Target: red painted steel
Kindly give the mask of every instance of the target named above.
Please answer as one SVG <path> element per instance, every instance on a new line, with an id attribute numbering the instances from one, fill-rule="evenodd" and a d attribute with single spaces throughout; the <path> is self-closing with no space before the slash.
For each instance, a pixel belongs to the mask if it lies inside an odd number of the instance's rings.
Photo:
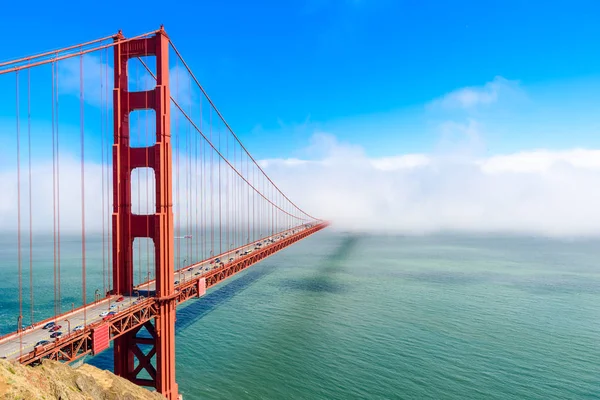
<path id="1" fill-rule="evenodd" d="M 206 279 L 204 278 L 199 278 L 197 284 L 197 297 L 200 297 L 205 295 L 206 293 Z"/>
<path id="2" fill-rule="evenodd" d="M 94 355 L 99 353 L 109 347 L 110 340 L 109 331 L 109 325 L 105 323 L 97 327 L 92 330 L 92 352 Z"/>
<path id="3" fill-rule="evenodd" d="M 168 52 L 169 41 L 163 28 L 153 37 L 118 43 L 114 48 L 114 122 L 113 173 L 114 196 L 113 203 L 113 289 L 115 293 L 131 295 L 133 288 L 133 242 L 135 238 L 149 237 L 153 240 L 155 249 L 156 293 L 158 312 L 155 319 L 153 351 L 156 355 L 156 366 L 150 366 L 151 361 L 137 346 L 140 342 L 136 335 L 140 329 L 133 330 L 115 339 L 114 353 L 115 373 L 132 381 L 140 381 L 137 376 L 141 368 L 134 368 L 134 357 L 151 376 L 152 380 L 145 382 L 169 399 L 176 399 L 178 395 L 175 373 L 174 329 L 175 315 L 173 248 L 172 175 L 172 152 L 170 140 L 170 108 Z M 131 212 L 131 172 L 138 167 L 148 167 L 154 170 L 156 182 L 156 209 L 153 215 L 136 215 Z M 156 57 L 156 86 L 154 90 L 143 92 L 128 92 L 127 62 L 131 58 L 152 55 Z M 130 112 L 140 109 L 154 109 L 156 118 L 156 143 L 149 147 L 130 147 L 129 126 Z"/>

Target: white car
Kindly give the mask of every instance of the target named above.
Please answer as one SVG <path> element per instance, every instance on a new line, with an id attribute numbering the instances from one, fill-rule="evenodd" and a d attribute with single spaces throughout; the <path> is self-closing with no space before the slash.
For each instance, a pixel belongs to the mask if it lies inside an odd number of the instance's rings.
<path id="1" fill-rule="evenodd" d="M 84 327 L 83 325 L 80 325 L 76 326 L 74 329 L 73 327 L 73 332 L 83 331 Z"/>
<path id="2" fill-rule="evenodd" d="M 114 304 L 110 306 L 110 310 L 113 310 L 117 308 L 119 306 L 116 304 Z"/>
<path id="3" fill-rule="evenodd" d="M 109 312 L 107 311 L 102 312 L 99 316 L 101 317 L 104 317 L 108 315 Z"/>

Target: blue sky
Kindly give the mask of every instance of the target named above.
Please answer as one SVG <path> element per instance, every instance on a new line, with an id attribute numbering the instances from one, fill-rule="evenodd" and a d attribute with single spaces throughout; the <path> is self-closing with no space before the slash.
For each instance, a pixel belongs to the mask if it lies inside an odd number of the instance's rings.
<path id="1" fill-rule="evenodd" d="M 28 2 L 26 13 L 20 3 L 4 4 L 0 21 L 6 36 L 0 56 L 1 61 L 71 45 L 115 33 L 120 28 L 128 37 L 157 29 L 161 22 L 234 130 L 283 191 L 312 214 L 329 219 L 344 228 L 418 232 L 453 230 L 559 235 L 600 235 L 600 111 L 600 3 L 596 1 L 459 1 L 344 0 L 256 1 L 146 2 L 123 8 L 108 3 Z M 65 199 L 78 199 L 79 113 L 77 58 L 61 64 L 61 91 L 61 178 L 70 184 L 61 186 Z M 0 140 L 0 180 L 15 181 L 14 77 L 0 77 Z M 86 191 L 100 188 L 98 133 L 99 110 L 93 97 L 94 88 L 86 89 Z M 33 113 L 33 145 L 47 157 L 51 150 L 49 101 L 41 101 Z M 43 203 L 51 192 L 52 172 L 49 161 L 37 156 L 34 148 L 34 198 Z M 16 215 L 16 184 L 0 193 L 0 224 Z M 33 97 L 49 99 L 49 74 L 40 70 L 36 79 L 46 79 L 46 85 L 35 85 Z M 84 57 L 86 80 L 100 60 Z M 22 149 L 22 168 L 26 151 Z"/>
<path id="2" fill-rule="evenodd" d="M 493 154 L 540 148 L 599 147 L 600 51 L 600 26 L 596 19 L 600 9 L 598 1 L 551 2 L 547 1 L 476 1 L 308 0 L 304 1 L 241 1 L 162 3 L 149 1 L 121 9 L 98 3 L 80 3 L 75 7 L 59 2 L 28 2 L 26 14 L 19 3 L 3 5 L 2 27 L 14 38 L 3 43 L 2 60 L 77 43 L 109 34 L 121 28 L 129 36 L 154 29 L 163 24 L 231 125 L 257 157 L 311 157 L 303 151 L 316 131 L 328 132 L 339 139 L 362 147 L 369 156 L 378 157 L 415 152 L 434 152 L 447 126 L 467 126 L 475 120 L 487 153 Z M 508 88 L 517 88 L 505 96 L 501 86 L 495 100 L 467 107 L 436 107 L 444 96 L 469 86 L 478 92 L 499 76 Z"/>

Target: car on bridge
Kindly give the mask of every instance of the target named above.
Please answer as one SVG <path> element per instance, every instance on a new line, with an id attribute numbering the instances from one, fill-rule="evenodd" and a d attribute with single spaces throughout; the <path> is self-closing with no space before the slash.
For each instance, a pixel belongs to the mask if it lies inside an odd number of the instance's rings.
<path id="1" fill-rule="evenodd" d="M 54 326 L 55 324 L 54 322 L 50 322 L 46 324 L 43 327 L 43 329 L 48 329 Z"/>
<path id="2" fill-rule="evenodd" d="M 48 330 L 51 332 L 55 332 L 61 329 L 63 327 L 60 325 L 54 325 L 53 327 Z"/>
<path id="3" fill-rule="evenodd" d="M 109 311 L 105 311 L 101 313 L 98 315 L 101 317 L 106 317 L 109 313 Z"/>
<path id="4" fill-rule="evenodd" d="M 61 332 L 54 332 L 49 336 L 52 338 L 56 338 L 60 337 L 63 333 Z"/>
<path id="5" fill-rule="evenodd" d="M 112 318 L 116 313 L 117 312 L 110 312 L 105 316 L 103 317 L 103 321 L 106 321 Z"/>
<path id="6" fill-rule="evenodd" d="M 48 340 L 41 340 L 43 341 L 38 341 L 35 345 L 34 347 L 37 347 L 46 345 L 50 343 Z"/>
<path id="7" fill-rule="evenodd" d="M 122 296 L 120 297 L 115 301 L 120 302 L 124 301 L 125 298 Z"/>
<path id="8" fill-rule="evenodd" d="M 83 325 L 79 325 L 73 328 L 73 332 L 83 331 L 84 330 L 84 326 Z"/>

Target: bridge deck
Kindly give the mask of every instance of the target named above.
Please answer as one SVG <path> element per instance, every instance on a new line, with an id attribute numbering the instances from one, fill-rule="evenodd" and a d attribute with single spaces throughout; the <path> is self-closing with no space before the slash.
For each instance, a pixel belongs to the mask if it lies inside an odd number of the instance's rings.
<path id="1" fill-rule="evenodd" d="M 90 330 L 104 324 L 110 324 L 110 340 L 123 333 L 153 318 L 155 309 L 153 294 L 155 281 L 150 281 L 137 286 L 134 291 L 135 296 L 125 296 L 121 302 L 116 302 L 120 295 L 112 295 L 83 307 L 38 323 L 33 328 L 17 333 L 13 333 L 0 338 L 0 357 L 20 361 L 27 364 L 40 358 L 47 357 L 71 361 L 91 352 L 92 347 Z M 310 226 L 302 226 L 267 237 L 211 258 L 185 267 L 175 272 L 176 290 L 178 294 L 178 304 L 202 294 L 198 292 L 198 282 L 203 279 L 207 289 L 269 256 L 325 227 L 326 222 Z M 48 329 L 42 328 L 50 320 L 63 327 L 58 330 L 63 333 L 60 338 L 52 339 Z M 111 319 L 104 321 L 100 314 L 107 311 L 117 312 Z M 51 343 L 35 347 L 42 339 Z M 83 326 L 83 330 L 72 331 L 77 326 Z M 218 258 L 223 264 L 214 262 Z"/>

